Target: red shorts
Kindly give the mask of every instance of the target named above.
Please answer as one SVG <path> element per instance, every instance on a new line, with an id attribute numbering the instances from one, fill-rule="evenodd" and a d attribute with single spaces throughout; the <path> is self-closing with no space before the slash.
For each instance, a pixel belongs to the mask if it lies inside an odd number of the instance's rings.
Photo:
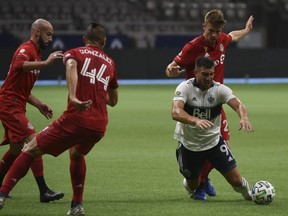
<path id="1" fill-rule="evenodd" d="M 0 119 L 4 128 L 5 131 L 2 143 L 0 145 L 2 145 L 12 143 L 18 143 L 22 144 L 24 139 L 31 135 L 32 134 L 36 133 L 36 132 L 33 126 L 29 121 L 25 115 L 25 113 L 17 113 L 5 112 L 5 110 L 1 110 L 0 115 Z"/>
<path id="2" fill-rule="evenodd" d="M 104 132 L 99 132 L 95 131 L 76 125 L 74 121 L 67 117 L 62 115 L 62 116 L 53 122 L 47 127 L 40 132 L 36 137 L 38 148 L 44 153 L 50 154 L 56 157 L 62 153 L 66 150 L 74 146 L 77 152 L 86 155 L 94 146 L 98 142 L 99 142 L 104 135 Z"/>
<path id="3" fill-rule="evenodd" d="M 222 106 L 221 113 L 221 135 L 224 141 L 225 140 L 229 140 L 230 138 L 230 134 L 228 124 L 227 118 L 223 108 Z"/>

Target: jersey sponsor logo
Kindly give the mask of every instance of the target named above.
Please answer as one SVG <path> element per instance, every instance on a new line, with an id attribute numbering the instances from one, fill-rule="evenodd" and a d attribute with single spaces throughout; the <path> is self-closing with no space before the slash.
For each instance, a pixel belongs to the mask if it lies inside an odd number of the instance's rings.
<path id="1" fill-rule="evenodd" d="M 214 61 L 214 65 L 215 67 L 220 64 L 224 64 L 225 56 L 225 54 L 221 54 L 219 59 L 218 59 Z"/>
<path id="2" fill-rule="evenodd" d="M 33 69 L 35 70 L 32 70 L 29 72 L 37 76 L 40 74 L 40 70 L 38 69 Z"/>
<path id="3" fill-rule="evenodd" d="M 194 116 L 201 119 L 206 119 L 208 120 L 213 119 L 220 115 L 221 111 L 222 104 L 221 106 L 221 104 L 214 107 L 209 108 L 197 107 L 190 105 L 186 103 L 184 106 L 184 111 L 185 111 L 190 115 Z"/>
<path id="4" fill-rule="evenodd" d="M 193 109 L 193 116 L 197 117 L 201 119 L 211 119 L 211 109 L 200 109 L 197 108 Z"/>

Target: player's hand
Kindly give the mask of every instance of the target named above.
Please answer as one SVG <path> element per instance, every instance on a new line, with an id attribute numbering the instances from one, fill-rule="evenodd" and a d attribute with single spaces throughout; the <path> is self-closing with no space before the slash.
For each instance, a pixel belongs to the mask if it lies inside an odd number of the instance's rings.
<path id="1" fill-rule="evenodd" d="M 211 121 L 204 119 L 198 119 L 196 122 L 196 126 L 202 129 L 207 129 L 214 125 Z"/>
<path id="2" fill-rule="evenodd" d="M 249 31 L 253 29 L 253 23 L 254 17 L 251 15 L 247 21 L 246 24 L 246 29 L 250 30 Z"/>
<path id="3" fill-rule="evenodd" d="M 90 108 L 92 104 L 92 100 L 82 101 L 81 101 L 76 98 L 72 99 L 70 97 L 70 103 L 74 106 L 79 110 L 84 111 L 90 109 Z"/>
<path id="4" fill-rule="evenodd" d="M 51 64 L 53 62 L 57 59 L 61 59 L 63 58 L 63 54 L 62 51 L 56 51 L 52 53 L 48 56 L 48 57 L 46 61 L 47 65 Z"/>
<path id="5" fill-rule="evenodd" d="M 249 121 L 248 119 L 241 119 L 239 124 L 240 126 L 239 125 L 239 130 L 242 130 L 246 132 L 253 132 L 254 130 L 252 125 Z"/>
<path id="6" fill-rule="evenodd" d="M 39 110 L 47 119 L 51 119 L 53 116 L 53 111 L 49 106 L 45 104 L 41 104 L 38 108 Z"/>
<path id="7" fill-rule="evenodd" d="M 182 73 L 186 71 L 184 70 L 180 70 L 180 66 L 176 65 L 177 66 L 173 65 L 169 65 L 167 68 L 167 75 L 170 77 L 176 77 L 180 75 Z"/>

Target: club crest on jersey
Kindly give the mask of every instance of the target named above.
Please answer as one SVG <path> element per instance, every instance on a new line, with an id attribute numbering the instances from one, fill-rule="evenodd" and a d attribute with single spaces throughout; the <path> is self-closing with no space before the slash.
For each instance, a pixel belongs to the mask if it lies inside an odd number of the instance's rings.
<path id="1" fill-rule="evenodd" d="M 225 51 L 224 50 L 224 48 L 223 44 L 219 44 L 221 45 L 219 47 L 221 52 Z"/>
<path id="2" fill-rule="evenodd" d="M 207 96 L 209 97 L 207 99 L 208 103 L 213 104 L 215 100 L 215 97 L 211 94 Z"/>

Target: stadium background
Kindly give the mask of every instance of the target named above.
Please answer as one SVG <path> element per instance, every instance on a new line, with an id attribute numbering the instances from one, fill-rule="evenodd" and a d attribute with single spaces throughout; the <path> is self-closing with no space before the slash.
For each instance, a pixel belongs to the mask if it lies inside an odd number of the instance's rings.
<path id="1" fill-rule="evenodd" d="M 202 23 L 204 14 L 209 10 L 215 8 L 222 9 L 227 20 L 224 32 L 243 28 L 250 14 L 255 17 L 253 31 L 238 43 L 230 45 L 226 59 L 226 78 L 279 78 L 278 81 L 287 80 L 288 77 L 286 59 L 288 48 L 288 39 L 285 34 L 285 30 L 288 23 L 288 0 L 256 0 L 252 1 L 244 0 L 222 0 L 216 1 L 194 0 L 112 0 L 107 1 L 93 0 L 41 1 L 37 0 L 1 0 L 0 5 L 0 80 L 5 79 L 13 53 L 20 43 L 28 39 L 32 22 L 36 19 L 41 17 L 49 20 L 54 26 L 54 39 L 51 47 L 43 53 L 44 60 L 51 51 L 60 49 L 64 51 L 83 44 L 81 37 L 84 29 L 90 21 L 96 21 L 105 25 L 108 30 L 108 42 L 106 48 L 106 52 L 115 59 L 118 69 L 119 79 L 155 79 L 168 80 L 164 72 L 166 66 L 180 50 L 184 43 L 202 33 Z M 52 66 L 43 70 L 39 78 L 41 80 L 64 80 L 64 67 L 60 61 Z"/>

